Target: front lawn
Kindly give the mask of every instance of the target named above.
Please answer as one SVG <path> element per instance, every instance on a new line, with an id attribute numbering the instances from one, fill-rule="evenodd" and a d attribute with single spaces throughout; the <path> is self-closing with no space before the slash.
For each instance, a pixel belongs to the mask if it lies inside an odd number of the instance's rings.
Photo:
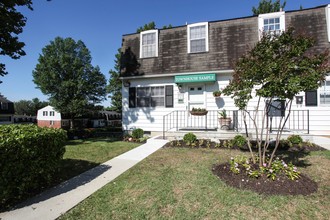
<path id="1" fill-rule="evenodd" d="M 319 184 L 317 193 L 307 196 L 271 196 L 261 195 L 251 191 L 242 190 L 228 186 L 216 176 L 212 174 L 212 165 L 227 162 L 230 158 L 243 153 L 235 150 L 211 149 L 163 148 L 141 162 L 104 187 L 60 218 L 61 219 L 330 219 L 330 196 L 330 172 L 328 151 L 313 152 L 303 158 L 304 162 L 299 169 Z"/>
<path id="2" fill-rule="evenodd" d="M 135 143 L 119 141 L 115 139 L 107 138 L 93 138 L 95 139 L 81 140 L 75 140 L 69 141 L 65 147 L 66 151 L 63 158 L 60 162 L 59 167 L 53 179 L 49 184 L 39 188 L 36 190 L 31 191 L 23 197 L 19 198 L 15 198 L 13 197 L 11 202 L 0 206 L 0 211 L 8 210 L 17 204 L 42 192 L 51 187 L 59 184 L 88 170 L 105 162 L 130 150 L 136 147 L 142 145 L 139 143 Z"/>
<path id="3" fill-rule="evenodd" d="M 142 144 L 137 143 L 118 141 L 113 138 L 92 138 L 94 139 L 80 140 L 74 140 L 68 141 L 66 147 L 66 151 L 61 162 L 57 178 L 56 183 L 60 183 L 84 172 L 111 159 L 124 153 Z"/>

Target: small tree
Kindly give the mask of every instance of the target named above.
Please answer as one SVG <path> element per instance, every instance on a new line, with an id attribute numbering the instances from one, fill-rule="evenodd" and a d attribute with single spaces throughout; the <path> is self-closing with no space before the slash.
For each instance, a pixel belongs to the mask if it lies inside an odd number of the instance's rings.
<path id="1" fill-rule="evenodd" d="M 329 69 L 328 58 L 329 60 L 328 51 L 314 55 L 312 53 L 312 48 L 314 41 L 310 38 L 296 33 L 290 28 L 280 35 L 273 35 L 265 34 L 252 50 L 237 61 L 232 81 L 223 91 L 226 95 L 232 95 L 236 106 L 243 111 L 245 126 L 247 116 L 252 120 L 256 134 L 256 138 L 260 161 L 260 166 L 266 162 L 266 152 L 269 146 L 270 140 L 269 130 L 270 126 L 267 119 L 267 113 L 269 109 L 269 105 L 265 104 L 263 110 L 262 122 L 258 126 L 257 115 L 262 109 L 262 101 L 267 98 L 269 102 L 275 99 L 285 100 L 285 110 L 288 110 L 286 116 L 281 118 L 278 131 L 276 135 L 276 143 L 268 164 L 269 168 L 279 145 L 280 138 L 286 122 L 290 115 L 293 98 L 300 92 L 319 88 L 319 83 L 323 81 Z M 248 111 L 248 104 L 255 94 L 258 101 L 253 112 Z M 248 143 L 253 161 L 256 162 L 251 149 L 251 144 L 249 139 Z"/>
<path id="2" fill-rule="evenodd" d="M 58 37 L 43 49 L 38 61 L 39 61 L 33 73 L 34 82 L 41 91 L 46 95 L 50 96 L 49 100 L 51 105 L 57 110 L 71 119 L 71 122 L 77 117 L 95 110 L 94 105 L 103 101 L 106 93 L 106 81 L 105 77 L 100 71 L 99 66 L 93 67 L 91 64 L 91 57 L 90 52 L 82 41 L 75 41 L 71 38 L 62 38 Z M 70 126 L 73 127 L 73 122 Z"/>
<path id="3" fill-rule="evenodd" d="M 261 14 L 274 12 L 278 12 L 286 6 L 286 0 L 285 0 L 283 4 L 281 6 L 280 0 L 276 0 L 274 3 L 272 0 L 261 0 L 257 8 L 255 7 L 252 8 L 253 15 L 257 15 Z"/>

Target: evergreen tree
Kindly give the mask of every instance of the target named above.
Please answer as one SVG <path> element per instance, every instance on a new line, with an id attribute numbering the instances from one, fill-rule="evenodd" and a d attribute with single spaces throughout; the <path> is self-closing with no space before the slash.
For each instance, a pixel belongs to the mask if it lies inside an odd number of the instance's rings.
<path id="1" fill-rule="evenodd" d="M 120 78 L 120 66 L 121 52 L 119 48 L 118 51 L 116 55 L 115 56 L 115 63 L 114 70 L 110 70 L 109 72 L 110 76 L 109 84 L 107 87 L 107 92 L 110 93 L 108 97 L 111 99 L 111 105 L 110 110 L 115 111 L 121 112 L 122 110 L 122 93 L 121 95 L 122 82 Z"/>

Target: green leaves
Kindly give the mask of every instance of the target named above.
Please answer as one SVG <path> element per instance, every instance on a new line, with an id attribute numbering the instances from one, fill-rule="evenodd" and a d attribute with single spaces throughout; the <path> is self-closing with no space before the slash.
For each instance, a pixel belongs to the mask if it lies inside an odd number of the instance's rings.
<path id="1" fill-rule="evenodd" d="M 121 91 L 122 87 L 122 82 L 120 78 L 120 66 L 121 54 L 121 50 L 119 47 L 117 54 L 114 56 L 116 57 L 115 62 L 115 69 L 109 71 L 110 76 L 109 83 L 107 87 L 107 92 L 110 93 L 108 97 L 111 99 L 111 105 L 110 109 L 114 111 L 121 112 L 122 110 L 122 95 Z"/>
<path id="2" fill-rule="evenodd" d="M 82 41 L 78 40 L 77 42 L 71 38 L 62 38 L 58 37 L 42 49 L 42 53 L 39 58 L 38 63 L 33 73 L 34 82 L 41 91 L 46 95 L 50 96 L 49 100 L 54 107 L 63 114 L 72 118 L 80 116 L 88 111 L 90 106 L 98 103 L 105 99 L 106 89 L 106 81 L 105 77 L 100 71 L 99 66 L 93 67 L 91 64 L 91 57 L 90 52 Z"/>
<path id="3" fill-rule="evenodd" d="M 0 6 L 0 40 L 1 38 L 0 45 L 0 55 L 6 55 L 14 59 L 19 59 L 20 57 L 25 55 L 23 48 L 25 45 L 24 43 L 19 41 L 18 36 L 22 32 L 24 27 L 26 23 L 26 19 L 21 13 L 16 10 L 17 6 L 25 6 L 32 10 L 32 0 L 11 0 L 9 1 L 1 1 Z M 6 69 L 4 64 L 0 63 L 0 76 L 3 76 L 7 74 Z"/>
<path id="4" fill-rule="evenodd" d="M 34 125 L 4 125 L 0 127 L 0 165 L 1 169 L 0 178 L 0 205 L 13 201 L 26 195 L 28 192 L 41 187 L 45 187 L 51 180 L 57 168 L 59 162 L 62 158 L 65 151 L 66 132 L 62 129 L 40 128 Z"/>
<path id="5" fill-rule="evenodd" d="M 264 35 L 261 40 L 257 43 L 255 47 L 239 60 L 236 64 L 233 79 L 225 90 L 225 94 L 232 94 L 235 100 L 235 103 L 241 110 L 252 97 L 253 88 L 256 88 L 256 95 L 266 98 L 271 97 L 276 97 L 284 99 L 291 99 L 300 92 L 318 88 L 320 80 L 323 80 L 329 68 L 327 61 L 329 56 L 326 52 L 315 55 L 310 54 L 310 48 L 314 45 L 314 41 L 310 38 L 295 33 L 293 29 L 289 28 L 288 30 L 280 35 Z"/>
<path id="6" fill-rule="evenodd" d="M 271 1 L 273 0 L 262 0 L 259 2 L 259 6 L 257 8 L 253 7 L 252 9 L 253 15 L 257 15 L 267 13 L 275 12 L 279 12 L 281 9 L 282 8 L 283 10 L 286 4 L 286 0 L 281 6 L 280 1 L 281 0 L 277 0 L 274 2 Z"/>

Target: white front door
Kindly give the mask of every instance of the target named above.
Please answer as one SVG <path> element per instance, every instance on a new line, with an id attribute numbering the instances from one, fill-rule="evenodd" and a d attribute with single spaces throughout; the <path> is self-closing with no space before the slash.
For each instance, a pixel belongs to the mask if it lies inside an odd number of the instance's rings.
<path id="1" fill-rule="evenodd" d="M 204 93 L 205 87 L 204 85 L 195 85 L 191 86 L 188 86 L 188 109 L 189 111 L 193 109 L 194 108 L 206 108 L 205 104 L 206 94 Z M 205 127 L 205 121 L 206 117 L 204 116 L 194 116 L 187 112 L 188 114 L 187 120 L 188 127 L 201 128 Z"/>
<path id="2" fill-rule="evenodd" d="M 204 86 L 200 85 L 196 85 L 198 86 L 189 86 L 188 89 L 188 95 L 189 93 L 188 102 L 189 110 L 191 110 L 193 108 L 205 108 L 205 101 Z"/>

